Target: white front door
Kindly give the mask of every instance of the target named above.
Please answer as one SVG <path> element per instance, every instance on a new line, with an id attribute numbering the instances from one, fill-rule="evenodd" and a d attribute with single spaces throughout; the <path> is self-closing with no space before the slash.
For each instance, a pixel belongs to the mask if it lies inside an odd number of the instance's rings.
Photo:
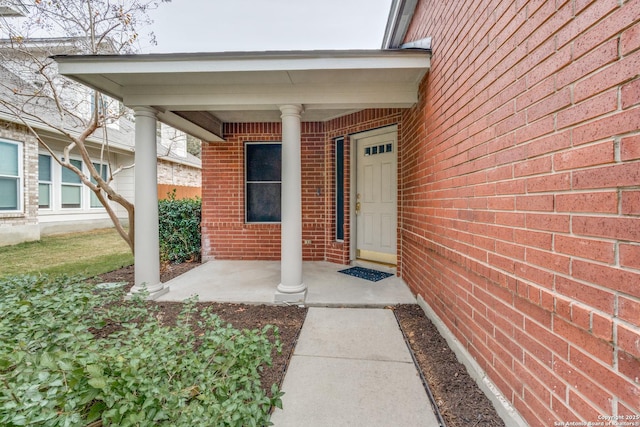
<path id="1" fill-rule="evenodd" d="M 354 136 L 356 141 L 355 148 L 357 152 L 356 160 L 357 166 L 355 205 L 356 239 L 356 258 L 396 265 L 397 260 L 397 132 L 395 127 L 386 132 L 362 137 Z"/>

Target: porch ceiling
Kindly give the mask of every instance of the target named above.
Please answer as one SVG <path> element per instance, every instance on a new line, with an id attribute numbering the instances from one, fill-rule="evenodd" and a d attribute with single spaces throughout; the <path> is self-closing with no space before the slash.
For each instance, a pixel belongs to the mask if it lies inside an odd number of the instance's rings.
<path id="1" fill-rule="evenodd" d="M 412 106 L 417 100 L 419 82 L 430 67 L 430 52 L 426 50 L 368 50 L 362 51 L 225 52 L 221 53 L 129 55 L 107 56 L 55 56 L 60 73 L 122 101 L 126 106 L 152 106 L 160 112 L 160 120 L 209 141 L 219 139 L 221 122 L 271 122 L 280 120 L 279 106 L 285 104 L 300 104 L 304 106 L 303 121 L 325 121 L 353 111 L 369 108 L 404 108 Z"/>

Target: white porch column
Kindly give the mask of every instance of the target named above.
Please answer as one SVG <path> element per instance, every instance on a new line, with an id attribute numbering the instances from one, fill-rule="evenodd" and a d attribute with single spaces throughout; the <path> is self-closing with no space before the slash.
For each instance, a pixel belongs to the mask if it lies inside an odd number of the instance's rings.
<path id="1" fill-rule="evenodd" d="M 302 271 L 302 202 L 301 179 L 301 121 L 302 105 L 284 105 L 280 107 L 282 114 L 282 152 L 281 203 L 281 282 L 278 286 L 275 297 L 275 301 L 304 302 L 306 291 L 306 286 L 303 282 Z"/>
<path id="2" fill-rule="evenodd" d="M 135 293 L 141 291 L 144 286 L 149 293 L 149 298 L 153 299 L 167 292 L 160 280 L 159 243 L 158 201 L 157 188 L 157 160 L 156 131 L 157 119 L 155 110 L 148 107 L 134 107 L 135 125 L 135 255 L 135 283 L 130 292 Z"/>

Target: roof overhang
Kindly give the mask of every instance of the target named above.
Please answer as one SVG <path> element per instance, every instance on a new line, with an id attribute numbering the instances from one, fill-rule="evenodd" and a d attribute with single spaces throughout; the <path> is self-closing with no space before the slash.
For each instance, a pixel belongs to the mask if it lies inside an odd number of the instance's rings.
<path id="1" fill-rule="evenodd" d="M 7 112 L 0 111 L 0 121 L 4 121 L 21 125 L 24 125 L 29 127 L 41 137 L 45 139 L 60 141 L 69 143 L 69 139 L 62 135 L 59 130 L 40 121 L 23 118 L 19 118 L 15 115 Z M 113 138 L 109 143 L 110 150 L 120 153 L 129 153 L 133 152 L 133 146 L 119 142 L 117 138 Z M 93 147 L 102 147 L 104 143 L 99 133 L 96 133 L 87 139 L 87 143 Z M 72 134 L 77 134 L 79 132 L 71 131 Z"/>
<path id="2" fill-rule="evenodd" d="M 0 16 L 5 17 L 25 17 L 28 13 L 27 9 L 21 1 L 17 0 L 0 0 Z"/>
<path id="3" fill-rule="evenodd" d="M 304 108 L 303 121 L 324 121 L 354 111 L 370 108 L 408 108 L 417 101 L 419 83 L 430 67 L 430 50 L 408 49 L 402 50 L 325 51 L 246 52 L 94 56 L 55 56 L 60 73 L 122 101 L 127 106 L 152 106 L 160 112 L 160 119 L 171 125 L 207 140 L 214 140 L 213 135 L 222 136 L 217 128 L 222 122 L 280 121 L 279 106 L 285 104 L 301 104 Z"/>

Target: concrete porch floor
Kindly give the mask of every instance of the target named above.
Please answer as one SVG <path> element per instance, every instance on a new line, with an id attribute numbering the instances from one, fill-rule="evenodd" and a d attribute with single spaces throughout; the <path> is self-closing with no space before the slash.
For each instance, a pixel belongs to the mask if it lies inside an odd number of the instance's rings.
<path id="1" fill-rule="evenodd" d="M 274 297 L 277 286 L 280 282 L 280 261 L 241 261 L 213 260 L 205 263 L 165 283 L 170 291 L 159 297 L 157 301 L 181 301 L 197 294 L 200 301 L 228 302 L 258 304 L 274 304 Z M 308 288 L 305 302 L 306 306 L 335 307 L 382 307 L 396 304 L 415 303 L 416 299 L 401 278 L 394 276 L 375 282 L 350 276 L 339 272 L 349 266 L 324 262 L 303 262 L 303 279 Z M 362 265 L 382 271 L 391 271 L 382 266 Z"/>

